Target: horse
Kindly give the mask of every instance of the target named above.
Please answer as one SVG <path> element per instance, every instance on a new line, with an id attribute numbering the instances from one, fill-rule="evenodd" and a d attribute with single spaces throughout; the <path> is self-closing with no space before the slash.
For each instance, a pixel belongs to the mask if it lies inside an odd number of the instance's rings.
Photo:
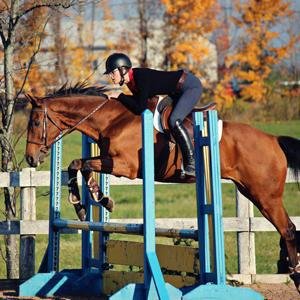
<path id="1" fill-rule="evenodd" d="M 37 98 L 31 95 L 27 96 L 32 105 L 27 131 L 26 160 L 31 167 L 35 167 L 43 161 L 51 146 L 58 138 L 77 130 L 85 134 L 94 140 L 100 148 L 100 155 L 96 157 L 76 159 L 71 162 L 68 168 L 69 182 L 69 200 L 73 205 L 80 220 L 85 220 L 85 207 L 81 204 L 76 172 L 80 171 L 94 200 L 100 202 L 109 212 L 113 210 L 114 202 L 110 197 L 103 195 L 97 183 L 92 176 L 92 172 L 100 172 L 133 179 L 142 177 L 142 125 L 141 116 L 133 113 L 116 99 L 107 98 L 104 87 L 96 87 L 77 84 L 72 87 L 64 86 L 55 92 L 44 97 Z M 300 294 L 300 259 L 297 253 L 296 242 L 296 228 L 290 219 L 283 205 L 283 194 L 288 167 L 293 170 L 299 183 L 298 173 L 300 169 L 300 140 L 292 137 L 271 135 L 245 124 L 223 120 L 222 138 L 219 143 L 220 149 L 220 156 L 221 178 L 232 180 L 243 195 L 247 197 L 276 228 L 287 248 L 290 276 Z M 170 137 L 154 129 L 155 180 L 162 182 L 187 183 L 195 182 L 195 177 L 182 176 L 181 170 L 182 160 L 180 151 L 177 145 L 170 146 Z M 153 104 L 150 108 L 153 112 Z"/>

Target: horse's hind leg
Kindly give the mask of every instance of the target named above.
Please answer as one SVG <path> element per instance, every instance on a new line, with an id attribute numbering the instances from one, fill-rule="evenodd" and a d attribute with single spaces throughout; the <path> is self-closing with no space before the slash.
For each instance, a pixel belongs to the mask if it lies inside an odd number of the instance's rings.
<path id="1" fill-rule="evenodd" d="M 296 227 L 288 217 L 288 226 L 286 230 L 285 231 L 284 235 L 281 235 L 283 240 L 285 243 L 288 255 L 289 268 L 290 274 L 291 279 L 293 280 L 296 287 L 299 293 L 300 293 L 300 260 L 299 253 L 297 253 L 297 242 Z"/>
<path id="2" fill-rule="evenodd" d="M 297 241 L 296 228 L 294 224 L 289 220 L 289 226 L 287 234 L 287 237 L 284 239 L 287 249 L 289 261 L 289 266 L 290 276 L 294 283 L 299 293 L 300 293 L 300 260 L 299 253 L 297 253 Z"/>
<path id="3" fill-rule="evenodd" d="M 249 199 L 259 208 L 261 212 L 275 227 L 281 236 L 282 239 L 286 246 L 288 257 L 290 273 L 290 277 L 294 282 L 297 289 L 300 293 L 300 264 L 299 257 L 297 253 L 296 228 L 290 219 L 283 205 L 282 198 L 283 191 L 274 189 L 270 185 L 260 189 L 258 189 L 258 184 L 253 185 L 251 190 L 250 188 L 246 189 L 242 185 L 237 184 L 239 191 L 243 194 Z M 270 196 L 268 196 L 273 194 L 272 201 L 270 201 Z M 251 194 L 258 195 L 255 197 Z M 275 197 L 276 193 L 278 195 Z M 263 193 L 260 191 L 264 191 Z"/>
<path id="4" fill-rule="evenodd" d="M 266 218 L 271 221 L 276 228 L 280 234 L 282 238 L 285 243 L 288 255 L 290 274 L 291 279 L 293 280 L 299 293 L 300 291 L 300 262 L 299 257 L 297 253 L 296 228 L 288 216 L 282 204 L 282 200 L 280 199 L 277 201 L 273 201 L 271 205 L 268 206 L 261 209 L 261 211 Z"/>

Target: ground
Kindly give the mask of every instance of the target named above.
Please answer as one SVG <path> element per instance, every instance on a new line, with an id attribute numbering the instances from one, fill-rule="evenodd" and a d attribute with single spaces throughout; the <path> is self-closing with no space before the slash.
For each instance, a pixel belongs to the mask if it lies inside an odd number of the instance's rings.
<path id="1" fill-rule="evenodd" d="M 249 285 L 249 287 L 259 292 L 263 295 L 265 299 L 270 300 L 293 300 L 300 299 L 300 296 L 295 287 L 293 283 L 288 283 L 290 284 L 257 284 Z"/>
<path id="2" fill-rule="evenodd" d="M 266 300 L 293 300 L 300 299 L 300 295 L 299 294 L 292 283 L 287 284 L 262 284 L 246 285 L 249 287 L 259 292 L 263 295 Z M 41 298 L 35 297 L 31 298 L 25 297 L 17 297 L 16 288 L 13 287 L 9 289 L 9 288 L 0 282 L 0 299 L 14 300 L 21 299 L 34 299 L 36 300 Z M 99 300 L 99 297 L 57 297 L 53 298 L 48 298 L 46 299 L 65 300 Z M 47 298 L 42 298 L 45 299 Z M 106 298 L 101 298 L 104 299 Z"/>

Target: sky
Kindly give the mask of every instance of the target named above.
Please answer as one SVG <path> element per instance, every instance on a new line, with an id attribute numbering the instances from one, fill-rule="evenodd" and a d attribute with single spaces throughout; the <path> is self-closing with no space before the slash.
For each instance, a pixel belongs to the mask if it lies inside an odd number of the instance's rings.
<path id="1" fill-rule="evenodd" d="M 136 16 L 137 18 L 136 12 L 135 12 L 137 0 L 109 0 L 108 2 L 112 10 L 115 19 L 124 20 L 131 19 Z M 92 15 L 92 9 L 93 5 L 91 3 L 92 1 L 87 0 L 84 5 L 90 7 L 86 11 L 86 21 L 89 22 L 94 17 L 95 20 L 102 20 L 103 14 L 101 8 L 101 0 L 97 1 L 96 9 Z M 280 43 L 285 42 L 289 36 L 284 33 L 286 30 L 288 23 L 283 23 L 275 26 L 273 31 L 277 31 L 281 32 L 280 38 L 274 41 L 274 46 L 280 45 Z M 225 8 L 224 12 L 228 17 L 232 15 L 232 0 L 218 0 L 221 2 L 221 6 Z M 231 40 L 231 44 L 233 48 L 234 48 L 239 38 L 239 32 L 237 28 L 231 27 L 230 32 Z M 296 11 L 299 21 L 300 19 L 300 0 L 291 0 L 288 2 L 292 3 L 293 7 Z M 293 25 L 293 30 L 299 34 L 300 29 L 296 21 Z M 298 57 L 300 58 L 300 51 L 296 51 L 296 61 Z M 94 33 L 101 37 L 100 32 Z M 198 0 L 196 1 L 202 1 Z"/>

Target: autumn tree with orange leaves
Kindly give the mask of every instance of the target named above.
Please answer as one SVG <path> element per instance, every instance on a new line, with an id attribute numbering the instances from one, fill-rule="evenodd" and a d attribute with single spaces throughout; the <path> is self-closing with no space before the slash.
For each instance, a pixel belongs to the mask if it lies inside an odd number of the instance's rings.
<path id="1" fill-rule="evenodd" d="M 36 55 L 40 49 L 40 43 L 44 35 L 44 27 L 48 19 L 44 13 L 45 8 L 49 13 L 49 8 L 55 9 L 64 8 L 69 8 L 72 4 L 72 0 L 50 0 L 52 1 L 41 0 L 35 1 L 30 0 L 26 1 L 0 1 L 0 38 L 3 63 L 3 73 L 0 79 L 0 89 L 1 87 L 0 100 L 1 117 L 0 130 L 1 160 L 0 165 L 1 171 L 9 172 L 18 168 L 18 163 L 15 156 L 14 150 L 15 142 L 13 133 L 14 117 L 14 109 L 19 96 L 28 81 L 30 71 L 34 70 L 32 74 L 32 79 L 36 78 L 34 82 L 40 77 L 39 68 L 33 68 L 35 63 Z M 18 269 L 18 249 L 17 236 L 13 235 L 4 236 L 5 246 L 5 251 L 1 252 L 1 256 L 5 258 L 8 279 L 19 278 Z M 7 222 L 13 220 L 17 217 L 16 199 L 17 195 L 16 190 L 12 187 L 3 188 L 5 212 L 4 213 Z"/>
<path id="2" fill-rule="evenodd" d="M 187 68 L 196 74 L 201 76 L 201 62 L 210 55 L 208 46 L 201 38 L 205 38 L 214 31 L 217 25 L 217 20 L 216 16 L 219 8 L 217 0 L 205 0 L 201 1 L 187 0 L 180 0 L 176 1 L 168 0 L 161 0 L 165 7 L 165 20 L 166 48 L 165 46 L 168 66 L 169 64 L 170 69 L 183 68 L 181 67 Z"/>
<path id="3" fill-rule="evenodd" d="M 245 2 L 235 0 L 234 3 L 237 14 L 231 19 L 240 32 L 238 45 L 236 46 L 233 54 L 227 56 L 226 63 L 228 71 L 227 73 L 216 89 L 216 100 L 220 108 L 227 108 L 232 106 L 236 97 L 235 93 L 228 93 L 228 82 L 234 78 L 241 84 L 241 88 L 240 97 L 245 100 L 260 102 L 264 100 L 268 91 L 268 79 L 273 67 L 289 54 L 298 38 L 289 34 L 289 40 L 275 43 L 281 33 L 279 31 L 279 24 L 283 24 L 284 21 L 293 16 L 293 12 L 291 8 L 291 3 L 283 0 L 276 0 L 272 1 L 268 0 L 252 0 Z"/>
<path id="4" fill-rule="evenodd" d="M 38 9 L 33 10 L 30 14 L 23 17 L 22 24 L 23 25 L 16 34 L 16 45 L 22 45 L 22 47 L 16 47 L 14 53 L 13 60 L 15 68 L 16 68 L 14 76 L 12 78 L 14 82 L 14 87 L 16 91 L 24 90 L 25 91 L 30 92 L 36 95 L 41 95 L 45 94 L 48 79 L 53 77 L 53 73 L 49 72 L 46 69 L 42 70 L 41 65 L 37 62 L 36 57 L 41 49 L 41 41 L 46 38 L 47 34 L 45 29 L 47 16 L 48 15 L 46 7 L 41 7 Z"/>
<path id="5" fill-rule="evenodd" d="M 63 21 L 60 14 L 56 14 L 56 17 L 52 25 L 52 32 L 55 39 L 54 48 L 50 50 L 55 54 L 55 58 L 57 67 L 56 74 L 60 74 L 60 77 L 56 85 L 61 85 L 66 83 L 73 84 L 85 81 L 91 83 L 97 78 L 95 77 L 98 66 L 99 53 L 94 50 L 95 44 L 99 43 L 99 41 L 95 41 L 95 32 L 100 29 L 96 28 L 95 15 L 91 16 L 91 19 L 86 20 L 85 17 L 89 12 L 90 8 L 84 1 L 80 1 L 74 5 L 75 9 L 69 16 L 74 22 L 71 23 L 75 30 L 72 34 L 66 34 Z M 103 16 L 102 18 L 108 21 L 112 20 L 112 13 L 109 4 L 109 0 L 101 0 L 100 2 L 96 1 L 91 1 L 90 4 L 93 4 L 92 11 L 93 15 L 97 9 L 100 9 Z M 105 23 L 102 29 L 108 36 L 110 39 L 111 32 L 111 28 Z M 106 47 L 109 49 L 111 45 L 111 41 L 107 38 L 106 42 Z M 102 55 L 106 57 L 110 51 L 105 51 Z"/>

